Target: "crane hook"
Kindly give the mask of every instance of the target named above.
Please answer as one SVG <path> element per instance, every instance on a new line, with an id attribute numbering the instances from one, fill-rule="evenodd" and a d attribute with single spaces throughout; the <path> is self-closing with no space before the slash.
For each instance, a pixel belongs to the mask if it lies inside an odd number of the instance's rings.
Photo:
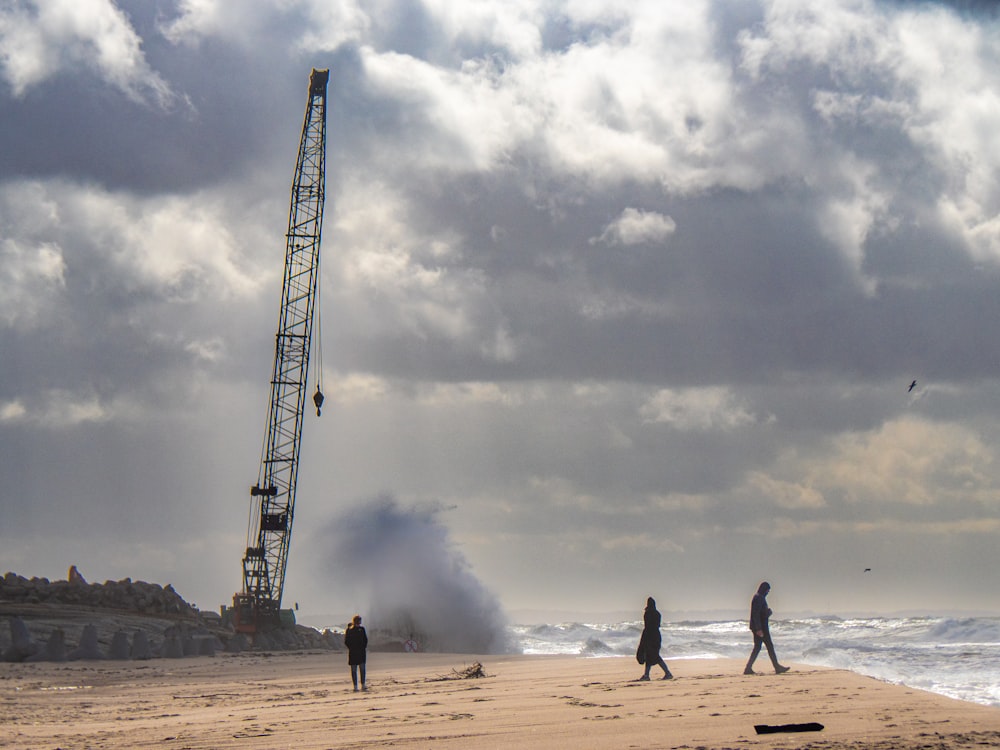
<path id="1" fill-rule="evenodd" d="M 325 398 L 318 385 L 316 391 L 313 397 L 313 399 L 316 409 L 317 416 L 321 416 L 321 408 Z"/>

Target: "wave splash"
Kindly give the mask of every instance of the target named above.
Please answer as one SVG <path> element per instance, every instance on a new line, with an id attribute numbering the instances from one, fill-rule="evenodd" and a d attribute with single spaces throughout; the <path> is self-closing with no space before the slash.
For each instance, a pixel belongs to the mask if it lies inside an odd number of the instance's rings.
<path id="1" fill-rule="evenodd" d="M 330 559 L 339 585 L 355 589 L 362 598 L 367 598 L 366 625 L 370 636 L 394 639 L 398 644 L 412 640 L 419 650 L 471 654 L 516 653 L 516 644 L 507 629 L 507 619 L 497 597 L 476 578 L 467 560 L 451 541 L 448 530 L 438 519 L 442 507 L 403 508 L 392 496 L 382 495 L 334 520 L 326 537 L 331 540 Z"/>

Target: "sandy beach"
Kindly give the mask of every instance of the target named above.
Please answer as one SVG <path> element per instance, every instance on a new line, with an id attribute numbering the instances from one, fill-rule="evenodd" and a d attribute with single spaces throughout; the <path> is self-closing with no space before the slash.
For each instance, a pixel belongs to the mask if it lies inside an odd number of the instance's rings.
<path id="1" fill-rule="evenodd" d="M 1000 710 L 888 684 L 845 671 L 796 666 L 787 675 L 742 676 L 740 663 L 727 660 L 687 660 L 670 663 L 675 680 L 636 682 L 641 670 L 632 659 L 558 656 L 485 656 L 371 653 L 368 664 L 368 692 L 353 693 L 344 653 L 292 653 L 223 655 L 212 658 L 161 659 L 144 662 L 85 662 L 0 664 L 0 748 L 62 749 L 95 748 L 322 748 L 423 747 L 612 748 L 961 748 L 1000 746 Z M 756 734 L 754 724 L 782 725 L 808 722 L 824 724 L 822 732 Z M 487 677 L 468 678 L 463 673 L 479 661 Z"/>

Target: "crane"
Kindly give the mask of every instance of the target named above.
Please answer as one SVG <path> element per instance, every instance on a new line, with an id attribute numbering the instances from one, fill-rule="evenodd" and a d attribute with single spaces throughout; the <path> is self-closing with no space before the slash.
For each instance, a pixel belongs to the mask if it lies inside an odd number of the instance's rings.
<path id="1" fill-rule="evenodd" d="M 282 293 L 271 384 L 269 412 L 257 483 L 250 490 L 251 502 L 246 549 L 243 559 L 243 589 L 233 597 L 233 625 L 238 632 L 251 633 L 277 628 L 292 530 L 314 315 L 318 300 L 321 233 L 325 193 L 326 97 L 329 69 L 312 69 L 309 92 L 291 192 Z M 323 400 L 319 379 L 313 401 L 319 415 Z"/>

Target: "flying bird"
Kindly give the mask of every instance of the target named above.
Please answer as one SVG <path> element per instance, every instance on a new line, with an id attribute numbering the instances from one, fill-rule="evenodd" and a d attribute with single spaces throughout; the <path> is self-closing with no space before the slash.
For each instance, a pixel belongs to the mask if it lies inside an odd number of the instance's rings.
<path id="1" fill-rule="evenodd" d="M 870 573 L 872 569 L 870 568 L 865 568 L 863 572 L 868 573 L 869 571 Z"/>
<path id="2" fill-rule="evenodd" d="M 918 381 L 914 380 L 913 380 L 910 385 L 908 389 L 908 393 L 912 391 L 916 386 Z"/>

